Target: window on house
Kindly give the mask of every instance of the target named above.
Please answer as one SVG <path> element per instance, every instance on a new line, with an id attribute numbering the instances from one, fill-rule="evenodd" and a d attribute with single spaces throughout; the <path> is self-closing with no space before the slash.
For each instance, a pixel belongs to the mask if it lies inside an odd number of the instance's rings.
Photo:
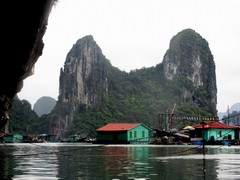
<path id="1" fill-rule="evenodd" d="M 132 138 L 132 132 L 130 132 L 130 138 Z"/>
<path id="2" fill-rule="evenodd" d="M 145 131 L 142 131 L 142 137 L 145 137 Z"/>
<path id="3" fill-rule="evenodd" d="M 222 132 L 220 130 L 218 133 L 218 137 L 222 137 Z"/>
<path id="4" fill-rule="evenodd" d="M 134 138 L 138 137 L 137 136 L 137 131 L 134 131 Z"/>

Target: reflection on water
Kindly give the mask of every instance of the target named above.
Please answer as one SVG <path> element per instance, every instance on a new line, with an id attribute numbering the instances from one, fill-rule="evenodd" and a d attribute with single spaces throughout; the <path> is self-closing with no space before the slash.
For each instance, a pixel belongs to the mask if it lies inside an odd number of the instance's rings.
<path id="1" fill-rule="evenodd" d="M 21 143 L 19 144 L 0 144 L 0 179 L 90 179 L 178 179 L 240 179 L 239 171 L 240 165 L 240 146 L 206 146 L 204 156 L 202 146 L 182 146 L 178 145 L 174 146 L 160 145 L 98 145 L 75 143 L 50 143 L 28 144 Z"/>

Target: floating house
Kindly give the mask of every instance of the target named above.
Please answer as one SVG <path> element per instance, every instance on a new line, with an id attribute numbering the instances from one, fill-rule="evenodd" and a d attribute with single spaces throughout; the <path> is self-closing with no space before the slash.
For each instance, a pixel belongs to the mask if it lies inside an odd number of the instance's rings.
<path id="1" fill-rule="evenodd" d="M 22 140 L 23 136 L 19 134 L 14 134 L 16 135 L 10 134 L 5 134 L 3 137 L 3 142 L 6 143 L 18 143 L 22 142 Z"/>
<path id="2" fill-rule="evenodd" d="M 96 130 L 97 132 L 97 143 L 107 143 L 120 144 L 139 143 L 148 143 L 150 139 L 149 135 L 150 135 L 151 128 L 150 128 L 145 125 L 141 123 L 110 123 Z"/>
<path id="3" fill-rule="evenodd" d="M 193 143 L 203 141 L 207 144 L 222 144 L 225 142 L 229 142 L 237 140 L 239 140 L 239 132 L 237 126 L 232 126 L 219 122 L 221 121 L 216 120 L 214 121 L 205 121 L 199 124 L 194 125 L 193 128 L 196 130 L 192 130 L 190 134 L 191 140 Z"/>
<path id="4" fill-rule="evenodd" d="M 14 138 L 13 134 L 5 134 L 3 137 L 3 142 L 6 143 L 13 143 L 14 142 Z"/>
<path id="5" fill-rule="evenodd" d="M 13 142 L 17 143 L 21 143 L 23 139 L 23 135 L 19 134 L 14 134 L 13 137 Z"/>

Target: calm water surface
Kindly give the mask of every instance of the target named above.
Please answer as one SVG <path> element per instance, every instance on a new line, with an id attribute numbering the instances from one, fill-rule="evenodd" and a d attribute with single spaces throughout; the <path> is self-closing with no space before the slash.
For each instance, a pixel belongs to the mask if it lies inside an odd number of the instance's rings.
<path id="1" fill-rule="evenodd" d="M 148 179 L 175 179 L 179 180 L 204 179 L 240 179 L 240 146 L 205 146 L 205 154 L 204 156 L 202 146 L 198 146 L 186 145 L 187 146 L 173 145 L 169 146 L 165 145 L 98 145 L 75 143 L 47 143 L 27 144 L 21 143 L 17 144 L 0 144 L 0 179 L 7 179 L 22 180 L 29 179 L 33 180 L 48 179 L 65 179 L 69 180 L 82 179 L 139 179 L 143 180 Z"/>

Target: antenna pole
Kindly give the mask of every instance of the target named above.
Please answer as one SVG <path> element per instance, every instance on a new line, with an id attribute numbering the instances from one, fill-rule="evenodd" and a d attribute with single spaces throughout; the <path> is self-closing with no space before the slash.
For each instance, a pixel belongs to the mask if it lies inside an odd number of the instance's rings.
<path id="1" fill-rule="evenodd" d="M 229 104 L 228 107 L 228 114 L 227 123 L 229 126 Z"/>

